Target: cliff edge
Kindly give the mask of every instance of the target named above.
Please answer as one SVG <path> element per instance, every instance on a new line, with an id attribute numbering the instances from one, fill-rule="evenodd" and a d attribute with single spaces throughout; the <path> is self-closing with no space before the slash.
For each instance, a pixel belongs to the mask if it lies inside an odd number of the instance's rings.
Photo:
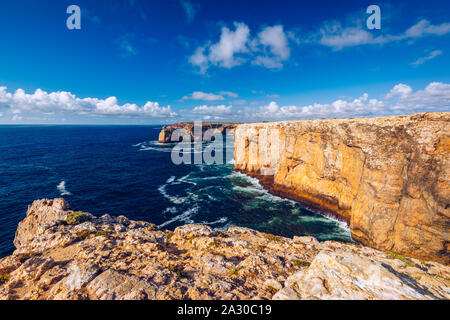
<path id="1" fill-rule="evenodd" d="M 62 199 L 46 200 L 36 200 L 28 209 L 25 219 L 19 224 L 14 242 L 17 248 L 13 254 L 0 260 L 0 299 L 231 299 L 450 299 L 450 268 L 435 262 L 426 262 L 351 244 L 346 244 L 329 241 L 321 243 L 311 237 L 283 238 L 245 228 L 235 227 L 223 232 L 213 230 L 209 227 L 200 225 L 186 225 L 171 231 L 158 230 L 154 225 L 147 222 L 129 220 L 123 216 L 116 217 L 106 214 L 98 218 L 85 212 L 71 210 L 69 204 Z"/>
<path id="2" fill-rule="evenodd" d="M 387 250 L 415 257 L 435 260 L 446 264 L 450 263 L 450 234 L 450 113 L 427 113 L 415 115 L 383 118 L 315 120 L 246 124 L 239 125 L 235 132 L 235 152 L 236 170 L 259 177 L 269 190 L 273 193 L 287 197 L 335 214 L 349 222 L 353 238 L 363 244 L 383 250 Z M 278 157 L 262 157 L 270 147 L 280 151 Z M 267 168 L 270 173 L 265 175 Z"/>

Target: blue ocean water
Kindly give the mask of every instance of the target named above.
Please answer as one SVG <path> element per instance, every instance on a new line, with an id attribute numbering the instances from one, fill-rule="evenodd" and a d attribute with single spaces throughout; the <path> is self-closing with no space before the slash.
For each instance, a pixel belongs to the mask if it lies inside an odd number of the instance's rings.
<path id="1" fill-rule="evenodd" d="M 321 240 L 351 241 L 350 233 L 345 224 L 313 212 L 292 201 L 272 196 L 260 186 L 257 180 L 236 172 L 232 163 L 221 165 L 174 165 L 171 160 L 172 145 L 158 144 L 157 139 L 161 127 L 157 126 L 0 126 L 0 258 L 9 254 L 15 249 L 12 242 L 19 221 L 24 218 L 28 206 L 34 199 L 64 197 L 74 209 L 87 211 L 97 215 L 107 213 L 114 215 L 124 215 L 131 219 L 148 221 L 168 230 L 187 223 L 207 224 L 214 228 L 225 229 L 231 226 L 243 226 L 266 232 L 289 237 L 296 235 L 312 235 Z M 232 150 L 232 143 L 228 143 L 227 148 Z"/>

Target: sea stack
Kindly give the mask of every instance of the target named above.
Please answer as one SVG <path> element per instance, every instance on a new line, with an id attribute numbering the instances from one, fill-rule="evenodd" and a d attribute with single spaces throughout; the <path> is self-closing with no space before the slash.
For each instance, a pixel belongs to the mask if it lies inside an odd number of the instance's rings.
<path id="1" fill-rule="evenodd" d="M 181 122 L 176 124 L 164 127 L 160 132 L 158 142 L 161 143 L 179 142 L 177 141 L 172 141 L 172 133 L 178 129 L 182 129 L 186 130 L 191 137 L 192 141 L 198 140 L 202 138 L 202 137 L 195 137 L 195 123 L 185 122 Z M 234 130 L 237 124 L 233 123 L 202 123 L 201 128 L 202 136 L 204 132 L 210 129 L 215 129 L 223 134 L 230 133 L 234 133 Z"/>

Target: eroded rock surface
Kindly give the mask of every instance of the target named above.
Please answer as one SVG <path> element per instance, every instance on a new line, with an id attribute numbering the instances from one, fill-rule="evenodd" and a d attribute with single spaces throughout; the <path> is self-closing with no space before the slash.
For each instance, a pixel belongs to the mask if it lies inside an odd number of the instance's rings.
<path id="1" fill-rule="evenodd" d="M 415 257 L 435 260 L 446 264 L 450 264 L 450 205 L 450 113 L 428 113 L 408 116 L 362 119 L 335 119 L 246 124 L 238 125 L 235 134 L 235 156 L 236 168 L 245 173 L 259 177 L 272 193 L 293 199 L 334 213 L 350 223 L 352 237 L 363 244 L 383 250 L 388 250 Z"/>
<path id="2" fill-rule="evenodd" d="M 167 126 L 162 129 L 159 135 L 158 142 L 163 143 L 178 142 L 181 137 L 173 138 L 172 135 L 177 129 L 184 129 L 185 131 L 190 137 L 192 141 L 196 141 L 203 138 L 203 135 L 207 130 L 212 129 L 218 130 L 222 134 L 233 133 L 235 128 L 237 124 L 233 123 L 202 123 L 201 128 L 198 128 L 199 133 L 197 138 L 195 131 L 194 123 L 186 122 L 181 122 L 174 125 Z"/>
<path id="3" fill-rule="evenodd" d="M 73 212 L 63 199 L 37 200 L 29 207 L 26 218 L 19 224 L 15 242 L 17 249 L 13 254 L 0 260 L 0 299 L 272 299 L 382 299 L 387 298 L 410 299 L 448 299 L 450 295 L 450 268 L 435 262 L 425 262 L 350 244 L 331 242 L 320 243 L 312 237 L 283 238 L 244 228 L 234 227 L 225 232 L 216 231 L 201 225 L 187 225 L 177 228 L 174 232 L 159 230 L 148 222 L 132 221 L 123 216 L 115 217 L 108 215 L 96 217 L 84 212 Z"/>

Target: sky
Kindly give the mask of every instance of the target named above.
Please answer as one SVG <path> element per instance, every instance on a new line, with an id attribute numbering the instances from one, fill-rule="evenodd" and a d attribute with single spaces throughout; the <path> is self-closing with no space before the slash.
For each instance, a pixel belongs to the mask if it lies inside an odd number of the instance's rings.
<path id="1" fill-rule="evenodd" d="M 450 111 L 450 1 L 442 1 L 349 1 L 187 0 L 69 0 L 6 0 L 0 3 L 0 124 L 169 124 L 181 121 L 220 121 L 247 122 L 301 119 L 386 116 L 435 111 Z M 374 11 L 366 12 L 371 4 L 380 7 L 380 29 L 369 29 L 367 23 Z M 80 29 L 68 29 L 67 19 L 73 24 L 71 4 L 80 8 Z"/>

